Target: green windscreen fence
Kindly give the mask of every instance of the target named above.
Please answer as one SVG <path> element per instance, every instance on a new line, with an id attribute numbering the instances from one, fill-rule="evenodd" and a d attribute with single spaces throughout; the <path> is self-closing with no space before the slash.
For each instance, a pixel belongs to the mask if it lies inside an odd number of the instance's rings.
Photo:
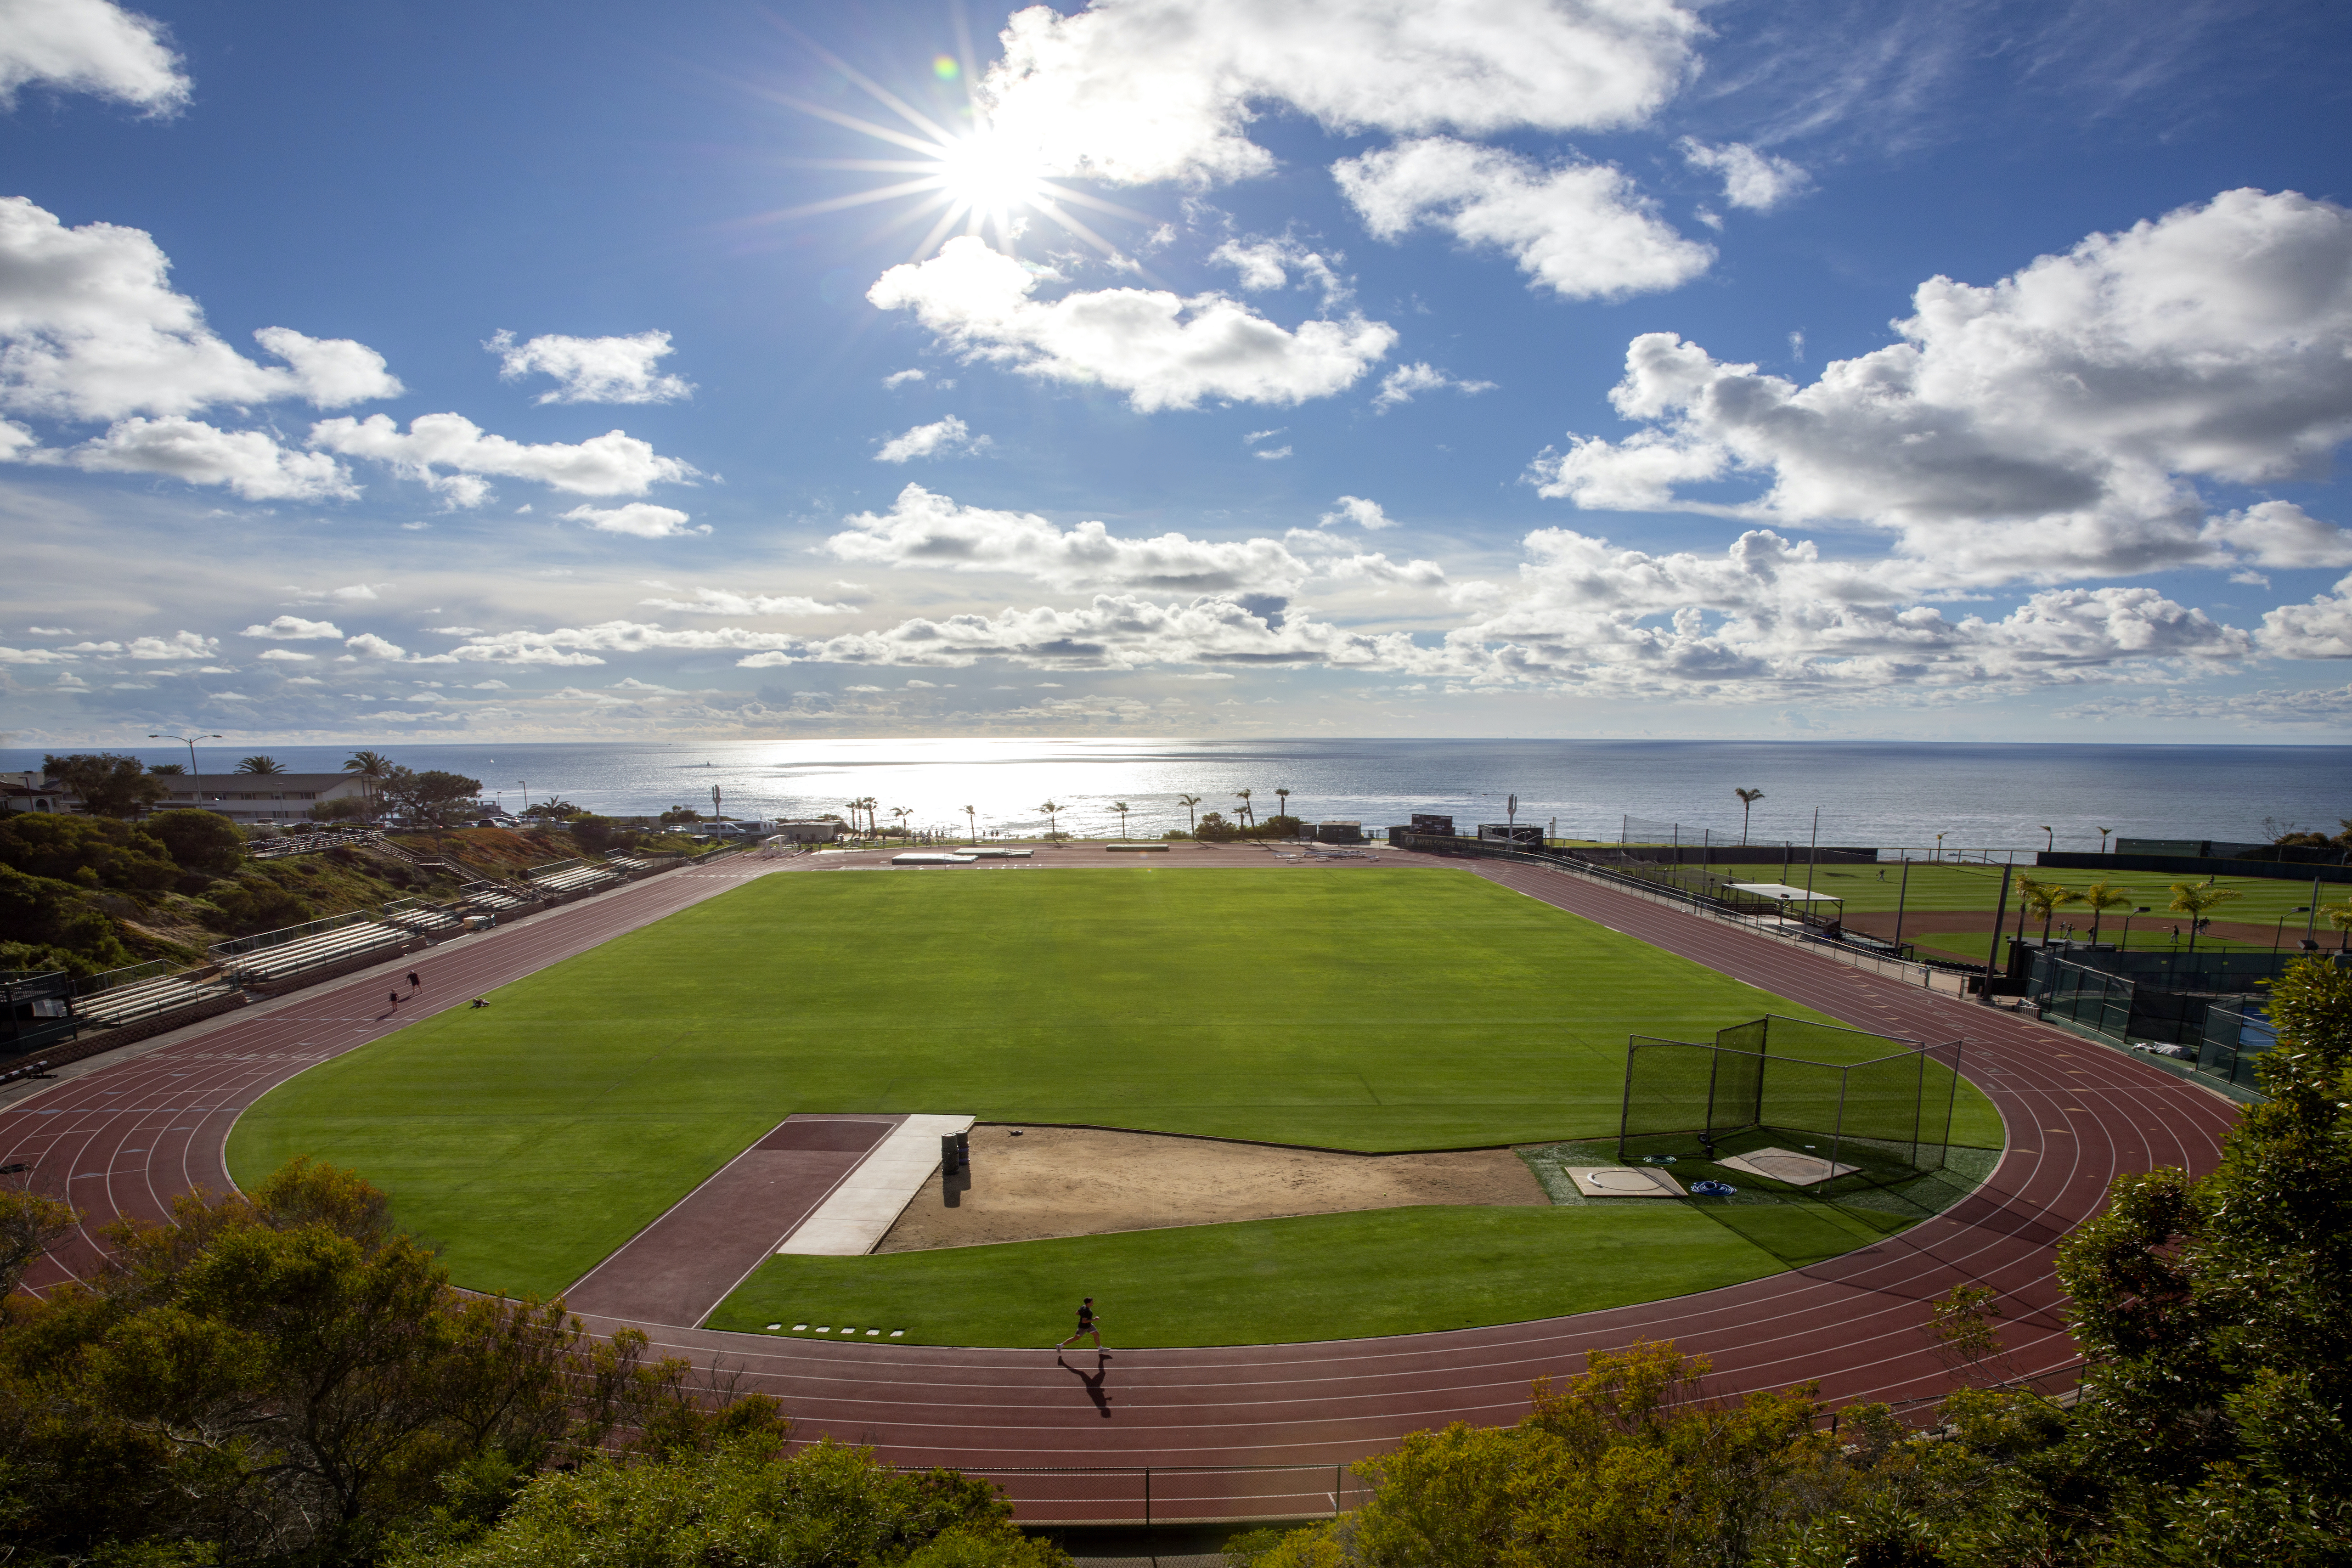
<path id="1" fill-rule="evenodd" d="M 1811 1151 L 1867 1175 L 1888 1176 L 1939 1169 L 1946 1163 L 1959 1080 L 1960 1042 L 1932 1044 L 1769 1016 L 1720 1031 L 1711 1045 L 1634 1037 L 1629 1044 L 1619 1150 L 1620 1159 L 1669 1155 L 1703 1160 L 1778 1144 Z"/>

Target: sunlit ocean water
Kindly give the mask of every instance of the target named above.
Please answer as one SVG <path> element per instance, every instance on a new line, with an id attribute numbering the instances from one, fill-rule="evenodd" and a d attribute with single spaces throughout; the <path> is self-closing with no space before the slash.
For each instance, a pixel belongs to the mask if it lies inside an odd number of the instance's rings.
<path id="1" fill-rule="evenodd" d="M 1822 844 L 1920 846 L 2042 848 L 2049 825 L 2060 847 L 2096 848 L 2100 826 L 2134 837 L 2249 839 L 2263 837 L 2263 819 L 2331 830 L 2352 811 L 2352 747 L 2183 747 L 1587 741 L 1201 741 L 1120 740 L 822 740 L 696 744 L 379 745 L 401 763 L 472 776 L 511 810 L 552 793 L 594 811 L 634 816 L 684 803 L 709 811 L 714 785 L 730 816 L 784 817 L 841 812 L 852 797 L 876 796 L 886 825 L 905 806 L 909 825 L 962 834 L 969 805 L 982 830 L 1042 831 L 1046 800 L 1061 805 L 1060 826 L 1089 835 L 1116 830 L 1120 800 L 1137 834 L 1185 825 L 1184 793 L 1232 816 L 1245 787 L 1259 816 L 1273 815 L 1285 787 L 1294 814 L 1386 826 L 1419 811 L 1452 814 L 1460 824 L 1505 820 L 1507 796 L 1518 796 L 1517 820 L 1554 825 L 1562 836 L 1617 838 L 1626 816 L 1718 835 L 1740 831 L 1737 786 L 1764 789 L 1749 833 L 1758 841 L 1807 840 L 1818 807 Z M 289 771 L 335 771 L 354 747 L 268 747 Z M 227 771 L 245 749 L 199 749 L 204 772 Z M 40 751 L 0 750 L 0 771 L 38 767 Z M 137 753 L 150 762 L 186 762 L 184 748 L 143 746 Z"/>

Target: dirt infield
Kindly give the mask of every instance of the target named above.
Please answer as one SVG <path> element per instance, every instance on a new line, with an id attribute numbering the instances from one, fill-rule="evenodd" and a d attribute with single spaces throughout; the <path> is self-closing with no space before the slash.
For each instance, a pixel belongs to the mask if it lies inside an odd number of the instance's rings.
<path id="1" fill-rule="evenodd" d="M 1528 1166 L 1508 1150 L 1381 1155 L 1362 1155 L 1108 1130 L 1036 1127 L 979 1126 L 971 1132 L 971 1186 L 946 1191 L 936 1181 L 919 1195 L 875 1250 L 897 1252 L 1204 1224 L 1426 1205 L 1544 1205 L 1549 1201 Z"/>

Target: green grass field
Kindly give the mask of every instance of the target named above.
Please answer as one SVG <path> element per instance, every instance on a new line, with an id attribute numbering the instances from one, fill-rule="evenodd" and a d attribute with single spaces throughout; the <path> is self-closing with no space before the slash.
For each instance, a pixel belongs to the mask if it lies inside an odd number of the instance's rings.
<path id="1" fill-rule="evenodd" d="M 1913 864 L 1906 890 L 1902 867 L 1822 865 L 1813 870 L 1814 891 L 1843 900 L 1850 912 L 1895 911 L 1901 894 L 1908 939 L 1911 916 L 1943 911 L 1994 911 L 2002 887 L 2000 868 L 1973 866 Z M 2134 917 L 2133 947 L 2140 947 L 2143 930 L 2185 918 L 2166 914 L 2173 882 L 2205 880 L 2175 873 L 2053 869 L 2044 873 L 2021 865 L 2018 873 L 2080 890 L 2101 879 L 2129 894 L 2134 907 L 2147 904 L 2152 914 Z M 2259 878 L 2221 878 L 2217 884 L 2242 895 L 2211 911 L 2214 921 L 2268 925 L 2296 908 L 2311 904 L 2312 882 Z M 1742 881 L 1782 881 L 1784 867 L 1777 861 L 1709 866 L 1707 870 Z M 2324 905 L 2340 904 L 2352 896 L 2352 885 L 2328 883 L 2320 889 Z M 2060 915 L 2087 931 L 2090 911 L 2070 907 Z M 1807 868 L 1801 864 L 1788 868 L 1785 879 L 1804 887 Z M 2102 929 L 2119 927 L 2123 910 L 2107 914 Z M 2289 939 L 2300 936 L 2304 918 L 2296 916 L 2289 925 Z M 2009 910 L 2014 920 L 2018 896 L 2012 880 Z M 2328 929 L 2324 909 L 2317 924 L 2324 934 Z"/>
<path id="2" fill-rule="evenodd" d="M 1815 1017 L 1791 1004 L 1462 871 L 1135 868 L 930 876 L 852 871 L 769 876 L 502 989 L 489 1009 L 448 1011 L 293 1079 L 244 1113 L 229 1143 L 230 1169 L 243 1184 L 306 1152 L 358 1169 L 392 1193 L 400 1223 L 438 1243 L 456 1279 L 473 1287 L 550 1294 L 579 1277 L 785 1115 L 794 1111 L 971 1111 L 990 1121 L 1087 1123 L 1368 1151 L 1488 1146 L 1614 1132 L 1629 1034 L 1707 1038 L 1717 1027 L 1769 1011 Z M 1714 1255 L 1699 1274 L 1664 1261 L 1632 1268 L 1631 1300 L 1770 1267 L 1769 1253 Z M 1150 1277 L 1168 1245 L 1216 1252 L 1221 1226 L 1035 1246 L 1133 1251 L 1139 1279 Z M 931 1254 L 798 1262 L 898 1279 L 983 1265 Z M 1407 1234 L 1435 1222 L 1341 1215 L 1294 1222 L 1302 1234 Z M 1958 1140 L 1999 1145 L 1998 1115 L 1970 1091 Z M 1444 1249 L 1401 1242 L 1398 1263 L 1443 1264 Z M 1551 1210 L 1495 1222 L 1539 1225 Z"/>

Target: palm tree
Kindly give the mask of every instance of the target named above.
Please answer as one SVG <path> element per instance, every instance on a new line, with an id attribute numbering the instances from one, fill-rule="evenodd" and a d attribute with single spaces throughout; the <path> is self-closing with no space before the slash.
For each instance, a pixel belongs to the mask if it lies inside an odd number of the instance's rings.
<path id="1" fill-rule="evenodd" d="M 2048 943 L 2056 909 L 2082 901 L 2082 894 L 2055 883 L 2042 882 L 2031 878 L 2020 878 L 2019 883 L 2021 909 L 2027 918 L 2037 915 L 2044 920 L 2044 943 Z"/>
<path id="2" fill-rule="evenodd" d="M 1735 788 L 1735 794 L 1743 803 L 1743 828 L 1741 843 L 1743 847 L 1748 843 L 1749 814 L 1755 802 L 1765 797 L 1762 789 Z"/>
<path id="3" fill-rule="evenodd" d="M 1277 787 L 1276 791 L 1279 800 L 1278 814 L 1287 816 L 1287 797 L 1291 791 L 1286 787 Z"/>
<path id="4" fill-rule="evenodd" d="M 2095 912 L 2092 942 L 2096 947 L 2104 910 L 2108 908 L 2121 907 L 2132 903 L 2132 895 L 2102 879 L 2081 890 L 2078 900 Z"/>
<path id="5" fill-rule="evenodd" d="M 1123 842 L 1127 837 L 1127 817 L 1130 807 L 1124 802 L 1114 802 L 1111 808 L 1119 814 L 1121 822 L 1120 837 Z"/>
<path id="6" fill-rule="evenodd" d="M 1188 810 L 1188 835 L 1197 837 L 1198 821 L 1195 808 L 1202 803 L 1202 796 L 1188 794 L 1179 795 L 1180 803 Z"/>
<path id="7" fill-rule="evenodd" d="M 971 839 L 973 844 L 977 845 L 976 816 L 974 807 L 968 805 L 961 808 L 967 815 Z"/>
<path id="8" fill-rule="evenodd" d="M 2197 934 L 2209 921 L 2207 911 L 2241 896 L 2236 890 L 2221 889 L 2210 879 L 2207 883 L 2178 882 L 2170 885 L 2174 896 L 2168 908 L 2172 911 L 2191 916 L 2191 926 L 2189 951 L 2193 954 Z"/>
<path id="9" fill-rule="evenodd" d="M 2102 838 L 2102 847 L 2101 851 L 2103 855 L 2106 853 L 2109 837 L 2114 829 L 2103 826 L 2097 829 Z"/>
<path id="10" fill-rule="evenodd" d="M 1037 807 L 1049 815 L 1049 840 L 1059 837 L 1058 833 L 1057 816 L 1059 810 L 1063 808 L 1060 804 L 1049 800 Z"/>
<path id="11" fill-rule="evenodd" d="M 1245 788 L 1234 793 L 1242 803 L 1241 811 L 1245 825 L 1255 824 L 1254 814 L 1250 804 L 1253 792 Z"/>
<path id="12" fill-rule="evenodd" d="M 256 754 L 240 760 L 233 770 L 236 773 L 253 775 L 278 775 L 286 773 L 288 770 L 272 757 L 265 754 Z"/>
<path id="13" fill-rule="evenodd" d="M 147 773 L 152 775 L 184 776 L 186 772 L 185 768 L 175 763 L 151 764 L 147 767 Z"/>
<path id="14" fill-rule="evenodd" d="M 356 773 L 362 784 L 364 795 L 373 804 L 383 781 L 390 776 L 395 765 L 389 757 L 372 750 L 363 750 L 356 752 L 342 764 L 342 770 Z"/>
<path id="15" fill-rule="evenodd" d="M 893 816 L 899 819 L 897 825 L 899 835 L 903 837 L 907 837 L 906 818 L 912 815 L 911 808 L 902 807 L 892 808 Z"/>

